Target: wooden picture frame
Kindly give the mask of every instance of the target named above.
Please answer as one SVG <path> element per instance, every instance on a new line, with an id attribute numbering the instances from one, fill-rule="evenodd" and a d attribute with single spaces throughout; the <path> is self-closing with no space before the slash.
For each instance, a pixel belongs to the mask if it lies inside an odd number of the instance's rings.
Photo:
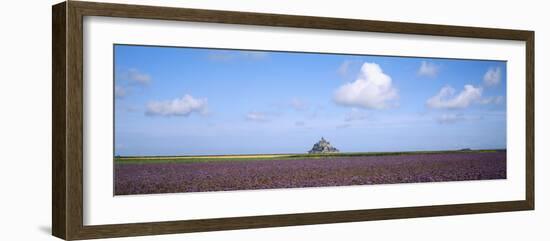
<path id="1" fill-rule="evenodd" d="M 196 232 L 318 224 L 423 217 L 529 210 L 534 210 L 534 32 L 530 31 L 423 24 L 316 17 L 176 8 L 71 1 L 53 5 L 52 24 L 53 29 L 52 54 L 52 95 L 53 112 L 52 130 L 52 232 L 54 236 L 67 240 L 71 240 Z M 340 30 L 456 37 L 524 41 L 526 45 L 525 53 L 526 67 L 526 114 L 525 199 L 484 203 L 426 206 L 306 213 L 193 220 L 124 224 L 114 224 L 89 226 L 83 224 L 83 61 L 83 16 L 98 16 L 218 23 Z"/>

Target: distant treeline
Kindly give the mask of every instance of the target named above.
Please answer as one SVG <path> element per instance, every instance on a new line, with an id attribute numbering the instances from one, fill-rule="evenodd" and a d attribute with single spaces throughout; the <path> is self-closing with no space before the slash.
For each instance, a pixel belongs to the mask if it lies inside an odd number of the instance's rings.
<path id="1" fill-rule="evenodd" d="M 464 149 L 460 150 L 449 150 L 427 151 L 388 152 L 345 152 L 337 153 L 293 154 L 257 154 L 235 155 L 210 155 L 188 156 L 115 156 L 114 159 L 115 163 L 119 164 L 160 163 L 184 163 L 199 162 L 244 161 L 279 160 L 309 158 L 313 159 L 333 157 L 345 157 L 368 156 L 410 155 L 427 154 L 461 153 L 475 153 L 498 152 L 503 152 L 507 149 L 487 149 L 479 150 Z"/>

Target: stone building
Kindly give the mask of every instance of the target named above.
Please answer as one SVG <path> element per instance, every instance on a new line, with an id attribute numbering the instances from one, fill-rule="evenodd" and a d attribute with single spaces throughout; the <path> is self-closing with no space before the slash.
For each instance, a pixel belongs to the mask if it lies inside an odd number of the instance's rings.
<path id="1" fill-rule="evenodd" d="M 308 153 L 310 154 L 321 153 L 336 153 L 340 151 L 334 147 L 327 141 L 322 137 L 320 141 L 314 144 L 312 148 Z"/>

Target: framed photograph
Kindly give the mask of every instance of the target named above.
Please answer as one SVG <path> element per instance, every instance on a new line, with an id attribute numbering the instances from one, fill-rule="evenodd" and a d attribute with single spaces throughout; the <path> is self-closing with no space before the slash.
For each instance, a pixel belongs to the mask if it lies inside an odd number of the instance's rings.
<path id="1" fill-rule="evenodd" d="M 52 231 L 55 236 L 69 240 L 331 223 L 528 210 L 534 210 L 534 32 L 530 31 L 286 15 L 68 1 L 53 6 L 53 130 Z"/>

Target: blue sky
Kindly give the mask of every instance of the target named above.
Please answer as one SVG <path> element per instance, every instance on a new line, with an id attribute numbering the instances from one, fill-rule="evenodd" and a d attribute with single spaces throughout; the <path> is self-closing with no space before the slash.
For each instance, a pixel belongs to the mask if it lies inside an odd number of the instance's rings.
<path id="1" fill-rule="evenodd" d="M 306 153 L 316 141 L 324 137 L 342 152 L 397 151 L 500 148 L 506 148 L 506 61 L 496 61 L 351 55 L 227 50 L 115 45 L 114 93 L 115 97 L 115 155 L 195 155 L 218 154 Z"/>

